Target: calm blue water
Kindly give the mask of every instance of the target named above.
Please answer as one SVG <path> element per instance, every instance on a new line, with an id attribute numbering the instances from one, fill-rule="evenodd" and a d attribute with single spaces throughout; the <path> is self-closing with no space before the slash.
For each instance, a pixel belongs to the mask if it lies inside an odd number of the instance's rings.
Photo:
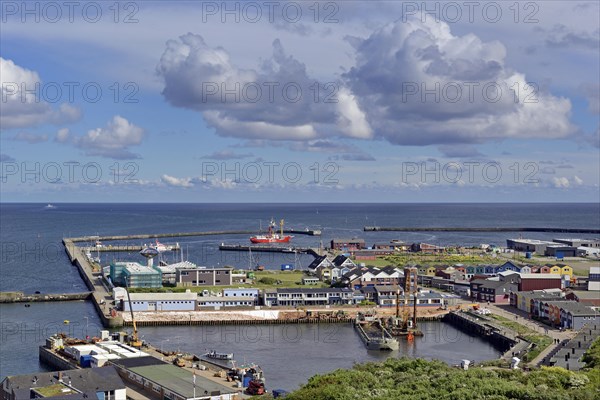
<path id="1" fill-rule="evenodd" d="M 516 237 L 519 233 L 445 233 L 363 232 L 364 225 L 399 226 L 546 226 L 600 228 L 600 204 L 57 204 L 55 209 L 46 209 L 44 204 L 0 204 L 0 291 L 19 290 L 30 293 L 37 291 L 49 293 L 86 291 L 76 269 L 69 263 L 60 241 L 65 236 L 101 235 L 243 229 L 257 231 L 261 221 L 264 228 L 271 218 L 285 218 L 287 228 L 314 228 L 323 230 L 322 238 L 299 235 L 293 239 L 294 244 L 305 246 L 318 246 L 321 240 L 326 244 L 334 237 L 363 237 L 370 244 L 377 241 L 399 239 L 409 242 L 423 241 L 443 245 L 454 244 L 477 245 L 481 243 L 505 244 L 506 237 Z M 48 334 L 68 329 L 79 337 L 87 331 L 99 330 L 99 322 L 90 304 L 83 302 L 49 304 L 34 304 L 30 309 L 19 305 L 0 305 L 0 376 L 38 371 L 37 348 Z M 261 342 L 235 347 L 237 352 L 246 350 L 248 360 L 262 362 L 268 370 L 267 375 L 276 378 L 282 387 L 292 389 L 315 373 L 353 365 L 353 361 L 376 359 L 381 355 L 371 355 L 354 343 L 358 339 L 352 331 L 344 328 L 338 334 L 343 345 L 319 342 L 310 346 L 280 340 L 274 345 Z M 187 259 L 201 265 L 225 264 L 246 268 L 249 262 L 247 254 L 217 251 L 219 242 L 248 243 L 247 235 L 179 239 Z M 442 359 L 449 362 L 457 362 L 464 357 L 463 351 L 471 351 L 475 359 L 495 357 L 496 353 L 486 342 L 466 337 L 459 344 L 448 346 L 430 341 L 402 351 L 408 354 Z M 177 336 L 188 337 L 190 327 L 150 328 L 145 337 L 158 345 L 158 341 Z M 253 254 L 254 261 L 269 268 L 277 268 L 282 263 L 294 262 L 293 255 L 263 254 Z M 292 378 L 280 370 L 281 359 L 289 359 L 291 353 L 299 360 Z M 108 264 L 113 258 L 143 261 L 138 254 L 101 254 L 103 264 Z M 210 340 L 205 342 L 190 341 L 186 350 L 200 352 L 200 347 L 220 344 Z M 527 238 L 548 239 L 564 235 L 548 233 L 530 233 Z M 300 264 L 306 267 L 313 257 L 301 256 Z M 304 337 L 313 337 L 312 327 L 305 327 Z M 61 324 L 64 318 L 73 321 L 67 328 Z M 163 239 L 167 244 L 175 239 Z"/>

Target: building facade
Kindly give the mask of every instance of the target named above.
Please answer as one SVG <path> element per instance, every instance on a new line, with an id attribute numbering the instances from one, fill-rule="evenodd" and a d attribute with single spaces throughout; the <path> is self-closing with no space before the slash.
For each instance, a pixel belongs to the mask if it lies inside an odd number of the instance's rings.
<path id="1" fill-rule="evenodd" d="M 177 286 L 228 286 L 232 285 L 232 268 L 228 267 L 215 268 L 201 267 L 196 268 L 182 268 L 177 270 L 176 277 L 176 282 Z"/>

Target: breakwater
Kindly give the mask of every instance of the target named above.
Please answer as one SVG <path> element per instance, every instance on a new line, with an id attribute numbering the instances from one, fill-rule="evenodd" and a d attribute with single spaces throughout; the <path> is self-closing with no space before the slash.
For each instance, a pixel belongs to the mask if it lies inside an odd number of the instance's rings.
<path id="1" fill-rule="evenodd" d="M 577 233 L 596 234 L 600 233 L 600 229 L 588 228 L 563 228 L 541 227 L 392 227 L 370 226 L 366 226 L 362 229 L 365 231 L 392 231 L 415 232 L 540 232 L 563 233 Z"/>
<path id="2" fill-rule="evenodd" d="M 74 243 L 80 242 L 105 241 L 133 240 L 138 239 L 154 239 L 163 238 L 184 237 L 207 236 L 234 235 L 255 235 L 257 232 L 253 230 L 228 230 L 224 231 L 207 231 L 187 232 L 165 233 L 138 234 L 124 235 L 91 236 L 77 237 L 67 239 Z M 321 236 L 321 231 L 316 229 L 286 229 L 283 233 L 313 236 Z"/>
<path id="3" fill-rule="evenodd" d="M 52 294 L 25 294 L 22 292 L 0 292 L 0 303 L 18 303 L 41 302 L 73 301 L 84 300 L 90 297 L 91 292 L 74 293 Z"/>

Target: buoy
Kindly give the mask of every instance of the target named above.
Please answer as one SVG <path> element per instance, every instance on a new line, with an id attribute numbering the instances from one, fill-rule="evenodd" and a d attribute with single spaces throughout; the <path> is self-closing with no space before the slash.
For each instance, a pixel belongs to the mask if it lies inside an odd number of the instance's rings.
<path id="1" fill-rule="evenodd" d="M 28 304 L 23 305 L 26 307 L 30 307 L 32 305 Z"/>

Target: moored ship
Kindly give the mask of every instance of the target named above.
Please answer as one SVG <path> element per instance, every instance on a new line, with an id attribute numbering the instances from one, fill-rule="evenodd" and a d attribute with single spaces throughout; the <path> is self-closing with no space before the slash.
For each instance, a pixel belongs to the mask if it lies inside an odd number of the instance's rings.
<path id="1" fill-rule="evenodd" d="M 283 228 L 284 222 L 283 218 L 280 222 L 280 233 L 276 233 L 275 230 L 276 225 L 272 218 L 271 220 L 268 229 L 267 233 L 263 235 L 259 235 L 253 236 L 249 239 L 253 243 L 288 243 L 293 236 L 289 235 L 284 235 Z"/>

